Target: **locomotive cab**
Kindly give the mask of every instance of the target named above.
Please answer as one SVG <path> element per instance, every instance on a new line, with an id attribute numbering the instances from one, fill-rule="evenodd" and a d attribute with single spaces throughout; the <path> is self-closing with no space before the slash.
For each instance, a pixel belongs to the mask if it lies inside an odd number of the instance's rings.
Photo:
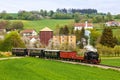
<path id="1" fill-rule="evenodd" d="M 89 63 L 95 63 L 95 64 L 99 62 L 99 54 L 97 52 L 89 51 L 90 52 L 85 52 L 84 55 L 84 60 Z"/>

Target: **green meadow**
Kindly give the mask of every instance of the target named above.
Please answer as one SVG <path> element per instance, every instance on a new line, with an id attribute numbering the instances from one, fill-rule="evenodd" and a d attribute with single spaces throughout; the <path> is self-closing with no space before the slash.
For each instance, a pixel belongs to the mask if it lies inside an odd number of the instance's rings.
<path id="1" fill-rule="evenodd" d="M 10 20 L 13 21 L 22 21 L 24 25 L 24 29 L 34 29 L 38 32 L 42 29 L 46 27 L 48 27 L 53 30 L 57 30 L 55 29 L 57 28 L 62 27 L 66 25 L 71 25 L 75 22 L 74 21 L 73 19 L 42 19 L 40 20 L 35 21 L 25 20 Z M 103 29 L 103 23 L 94 23 L 93 25 L 95 29 L 96 29 L 102 33 Z M 120 32 L 120 28 L 118 27 L 119 28 L 115 28 L 113 29 L 113 33 L 115 36 L 119 36 Z M 59 24 L 59 27 L 58 26 Z"/>
<path id="2" fill-rule="evenodd" d="M 120 68 L 120 57 L 111 57 L 109 58 L 108 56 L 107 58 L 103 58 L 101 61 L 101 64 L 103 64 L 115 66 L 119 66 Z"/>
<path id="3" fill-rule="evenodd" d="M 108 69 L 108 70 L 103 69 L 94 67 L 85 66 L 72 64 L 59 62 L 55 61 L 42 59 L 38 58 L 31 58 L 27 57 L 29 58 L 14 59 L 10 60 L 6 60 L 0 61 L 0 80 L 120 80 L 120 72 L 113 70 Z"/>
<path id="4" fill-rule="evenodd" d="M 75 21 L 71 19 L 44 19 L 42 20 L 34 21 L 22 20 L 23 24 L 24 24 L 24 28 L 27 29 L 35 29 L 38 33 L 42 28 L 47 27 L 51 28 L 50 29 L 54 30 L 58 27 L 55 26 L 59 25 L 60 27 L 66 25 L 67 25 L 71 24 Z"/>

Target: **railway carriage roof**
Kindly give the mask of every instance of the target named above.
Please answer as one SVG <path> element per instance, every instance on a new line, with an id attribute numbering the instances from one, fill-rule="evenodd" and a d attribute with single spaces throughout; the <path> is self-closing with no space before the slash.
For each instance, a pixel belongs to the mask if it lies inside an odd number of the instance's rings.
<path id="1" fill-rule="evenodd" d="M 29 50 L 45 50 L 45 48 L 26 48 Z"/>
<path id="2" fill-rule="evenodd" d="M 35 50 L 45 50 L 45 48 L 11 48 L 14 49 L 24 49 Z"/>
<path id="3" fill-rule="evenodd" d="M 25 48 L 11 48 L 14 49 L 27 49 Z"/>
<path id="4" fill-rule="evenodd" d="M 77 52 L 75 51 L 60 51 L 63 52 Z"/>
<path id="5" fill-rule="evenodd" d="M 61 50 L 46 50 L 44 51 L 53 52 L 59 52 Z"/>

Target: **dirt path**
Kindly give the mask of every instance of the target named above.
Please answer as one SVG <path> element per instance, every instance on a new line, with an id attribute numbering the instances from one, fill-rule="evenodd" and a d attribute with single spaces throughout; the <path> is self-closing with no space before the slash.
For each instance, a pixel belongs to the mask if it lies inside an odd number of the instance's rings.
<path id="1" fill-rule="evenodd" d="M 10 57 L 6 58 L 0 58 L 0 60 L 6 60 L 11 59 L 15 59 L 24 58 L 22 57 Z"/>
<path id="2" fill-rule="evenodd" d="M 120 57 L 103 57 L 100 59 L 120 59 Z"/>

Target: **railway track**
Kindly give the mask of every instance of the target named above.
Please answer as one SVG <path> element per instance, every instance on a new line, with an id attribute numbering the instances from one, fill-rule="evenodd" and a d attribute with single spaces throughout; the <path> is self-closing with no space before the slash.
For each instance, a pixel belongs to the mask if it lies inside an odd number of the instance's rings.
<path id="1" fill-rule="evenodd" d="M 98 67 L 98 68 L 103 68 L 103 69 L 112 69 L 112 70 L 117 70 L 117 71 L 120 71 L 120 67 L 116 66 L 105 65 L 105 64 L 88 64 L 88 63 L 73 62 L 73 61 L 54 60 L 54 61 L 63 62 L 63 63 L 70 63 L 70 64 L 80 64 L 80 65 L 90 66 L 90 67 Z M 47 59 L 48 61 L 49 59 Z M 51 60 L 51 59 L 50 60 Z M 53 59 L 52 59 L 53 60 Z"/>
<path id="2" fill-rule="evenodd" d="M 106 69 L 111 69 L 120 71 L 120 67 L 118 66 L 114 66 L 102 64 L 96 65 L 99 67 L 104 67 Z"/>

